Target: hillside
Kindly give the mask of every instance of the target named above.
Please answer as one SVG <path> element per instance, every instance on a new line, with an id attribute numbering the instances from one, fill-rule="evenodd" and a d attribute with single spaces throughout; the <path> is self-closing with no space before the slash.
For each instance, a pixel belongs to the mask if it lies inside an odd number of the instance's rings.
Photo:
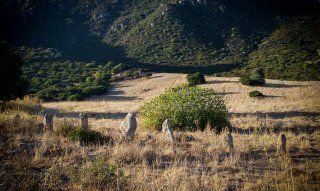
<path id="1" fill-rule="evenodd" d="M 6 0 L 0 7 L 2 17 L 1 21 L 5 27 L 0 36 L 2 40 L 8 40 L 19 46 L 55 48 L 71 60 L 104 62 L 109 61 L 124 62 L 133 66 L 147 67 L 156 71 L 162 71 L 185 72 L 189 70 L 203 70 L 209 74 L 236 69 L 243 67 L 247 70 L 256 67 L 264 67 L 269 78 L 297 80 L 319 80 L 319 72 L 309 72 L 319 70 L 319 55 L 317 51 L 319 47 L 319 17 L 320 3 L 315 0 L 287 0 L 275 1 L 235 0 L 231 1 L 223 0 L 210 1 L 200 0 L 186 0 L 182 1 L 170 0 L 132 0 L 104 1 L 100 0 L 44 1 L 31 0 L 26 2 L 20 1 Z M 233 75 L 243 73 L 233 71 Z"/>

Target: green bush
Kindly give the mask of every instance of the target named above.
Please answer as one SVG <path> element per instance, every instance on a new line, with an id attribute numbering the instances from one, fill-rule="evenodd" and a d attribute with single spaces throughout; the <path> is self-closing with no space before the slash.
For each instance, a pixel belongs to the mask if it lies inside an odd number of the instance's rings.
<path id="1" fill-rule="evenodd" d="M 254 84 L 252 80 L 248 77 L 246 76 L 242 76 L 239 80 L 240 83 L 244 85 L 251 86 Z"/>
<path id="2" fill-rule="evenodd" d="M 85 129 L 68 124 L 61 124 L 63 125 L 59 126 L 56 132 L 59 135 L 66 137 L 72 141 L 79 141 L 80 143 L 89 144 L 98 144 L 111 143 L 113 142 L 112 138 L 104 135 L 99 132 L 93 130 Z"/>
<path id="3" fill-rule="evenodd" d="M 206 82 L 203 74 L 199 72 L 193 74 L 189 74 L 186 76 L 189 86 L 192 86 L 200 84 L 204 84 Z"/>
<path id="4" fill-rule="evenodd" d="M 210 89 L 201 88 L 196 86 L 189 86 L 183 85 L 168 90 L 164 93 L 143 105 L 139 108 L 139 112 L 143 127 L 160 130 L 161 126 L 165 119 L 171 119 L 171 124 L 173 129 L 188 130 L 193 131 L 198 130 L 204 130 L 208 123 L 218 132 L 222 130 L 225 127 L 229 126 L 227 119 L 227 110 L 225 105 L 220 96 L 216 95 L 214 91 Z"/>
<path id="5" fill-rule="evenodd" d="M 264 97 L 264 94 L 259 91 L 253 91 L 249 92 L 249 97 Z"/>

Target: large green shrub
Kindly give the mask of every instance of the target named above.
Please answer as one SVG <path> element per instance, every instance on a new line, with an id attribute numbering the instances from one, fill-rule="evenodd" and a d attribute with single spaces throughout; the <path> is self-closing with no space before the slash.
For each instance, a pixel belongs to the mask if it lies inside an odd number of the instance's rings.
<path id="1" fill-rule="evenodd" d="M 203 74 L 199 72 L 193 74 L 189 74 L 186 76 L 189 86 L 192 86 L 200 84 L 204 84 L 206 82 Z"/>
<path id="2" fill-rule="evenodd" d="M 141 118 L 142 124 L 145 128 L 160 130 L 163 122 L 167 119 L 171 120 L 172 129 L 189 130 L 193 131 L 199 129 L 204 130 L 208 122 L 214 130 L 221 131 L 225 127 L 229 125 L 227 119 L 227 110 L 223 100 L 222 100 L 220 96 L 216 95 L 214 91 L 210 89 L 201 88 L 196 86 L 187 86 L 183 85 L 168 90 L 164 93 L 143 105 L 139 109 L 139 113 Z"/>

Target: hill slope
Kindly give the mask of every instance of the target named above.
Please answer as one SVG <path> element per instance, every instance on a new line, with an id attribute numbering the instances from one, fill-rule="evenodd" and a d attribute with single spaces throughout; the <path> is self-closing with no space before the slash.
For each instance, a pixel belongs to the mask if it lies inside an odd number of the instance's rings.
<path id="1" fill-rule="evenodd" d="M 182 66 L 195 67 L 214 66 L 207 73 L 216 73 L 215 66 L 225 65 L 224 70 L 228 71 L 249 64 L 248 69 L 259 66 L 265 67 L 268 77 L 276 78 L 306 80 L 318 80 L 320 74 L 307 72 L 301 68 L 306 67 L 316 72 L 319 68 L 318 60 L 320 55 L 314 53 L 319 47 L 319 35 L 315 32 L 319 27 L 319 21 L 320 3 L 315 0 L 270 0 L 266 1 L 244 0 L 217 0 L 213 1 L 199 0 L 117 0 L 93 0 L 77 0 L 67 1 L 59 0 L 39 1 L 31 0 L 26 2 L 6 0 L 0 7 L 2 18 L 12 18 L 13 22 L 3 19 L 2 20 L 7 30 L 1 31 L 1 39 L 9 40 L 16 44 L 37 47 L 56 48 L 68 56 L 78 60 L 97 61 L 113 60 L 149 66 L 167 66 L 160 68 L 164 71 L 168 71 L 170 67 Z M 284 68 L 286 74 L 282 74 L 281 70 L 271 69 L 261 62 L 267 62 L 274 68 Z M 275 62 L 275 52 L 282 58 L 290 57 L 294 54 L 296 59 L 281 59 Z M 308 39 L 303 41 L 305 34 L 308 34 Z M 293 34 L 291 29 L 296 30 Z M 285 52 L 283 47 L 287 47 Z"/>

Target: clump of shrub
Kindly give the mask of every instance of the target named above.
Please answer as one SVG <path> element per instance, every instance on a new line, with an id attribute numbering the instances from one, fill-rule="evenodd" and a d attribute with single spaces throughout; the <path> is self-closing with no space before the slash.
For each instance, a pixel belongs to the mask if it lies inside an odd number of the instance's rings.
<path id="1" fill-rule="evenodd" d="M 199 72 L 193 74 L 189 74 L 186 76 L 189 86 L 192 86 L 200 84 L 204 84 L 206 82 L 203 74 Z"/>
<path id="2" fill-rule="evenodd" d="M 258 97 L 259 98 L 264 97 L 264 94 L 259 91 L 253 91 L 249 92 L 249 97 L 254 97 L 254 98 Z"/>
<path id="3" fill-rule="evenodd" d="M 56 135 L 61 135 L 68 138 L 69 140 L 74 141 L 79 141 L 80 143 L 87 144 L 99 144 L 112 143 L 113 141 L 111 137 L 106 136 L 99 132 L 92 130 L 88 129 L 84 129 L 80 127 L 74 126 L 70 124 L 63 124 L 58 127 L 56 133 L 58 134 Z"/>
<path id="4" fill-rule="evenodd" d="M 265 82 L 264 73 L 262 69 L 258 68 L 259 69 L 256 69 L 252 72 L 250 76 L 242 76 L 239 81 L 244 85 L 251 86 L 263 85 Z"/>
<path id="5" fill-rule="evenodd" d="M 229 125 L 227 118 L 227 110 L 223 100 L 213 90 L 199 87 L 182 85 L 168 90 L 164 93 L 143 105 L 139 108 L 139 112 L 143 127 L 160 130 L 163 122 L 167 119 L 171 119 L 171 125 L 173 129 L 188 130 L 186 131 L 204 130 L 209 122 L 211 128 L 219 132 Z"/>

